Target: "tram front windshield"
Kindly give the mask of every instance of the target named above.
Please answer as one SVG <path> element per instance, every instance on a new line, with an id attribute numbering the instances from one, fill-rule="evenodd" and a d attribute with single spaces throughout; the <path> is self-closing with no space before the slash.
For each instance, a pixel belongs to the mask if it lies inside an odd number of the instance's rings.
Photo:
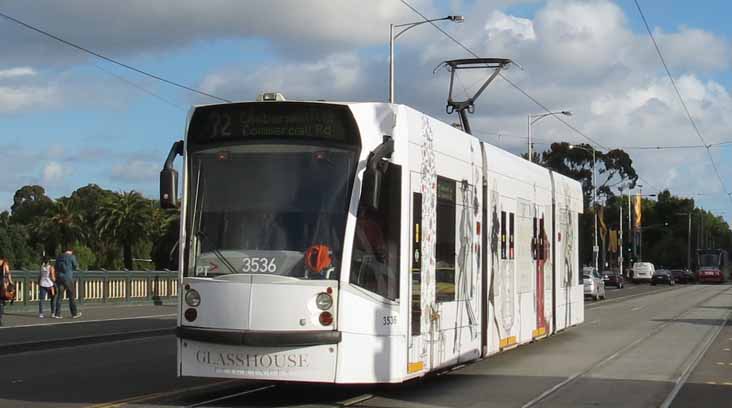
<path id="1" fill-rule="evenodd" d="M 188 260 L 186 270 L 188 276 L 214 276 L 238 274 L 265 274 L 285 276 L 300 279 L 337 279 L 342 251 L 352 183 L 357 157 L 355 150 L 309 145 L 262 144 L 231 146 L 194 152 L 190 155 L 187 228 L 188 232 Z M 313 263 L 304 262 L 306 253 L 321 264 L 313 268 Z"/>
<path id="2" fill-rule="evenodd" d="M 719 257 L 720 259 L 719 253 L 699 253 L 699 266 L 701 267 L 714 268 L 718 268 L 720 265 Z"/>

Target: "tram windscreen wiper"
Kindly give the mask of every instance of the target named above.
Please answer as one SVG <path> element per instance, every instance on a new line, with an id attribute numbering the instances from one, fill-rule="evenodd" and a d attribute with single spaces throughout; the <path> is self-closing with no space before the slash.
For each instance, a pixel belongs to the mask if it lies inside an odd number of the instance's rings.
<path id="1" fill-rule="evenodd" d="M 230 262 L 221 252 L 218 248 L 212 247 L 210 250 L 223 265 L 228 269 L 231 274 L 235 274 L 240 273 L 236 269 Z M 204 240 L 209 238 L 203 230 L 196 231 L 196 235 L 200 242 Z"/>

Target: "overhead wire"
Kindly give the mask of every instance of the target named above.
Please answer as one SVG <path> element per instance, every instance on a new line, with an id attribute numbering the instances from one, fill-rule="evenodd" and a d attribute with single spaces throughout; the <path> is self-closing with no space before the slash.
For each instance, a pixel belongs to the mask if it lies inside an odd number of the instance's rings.
<path id="1" fill-rule="evenodd" d="M 170 80 L 116 60 L 62 38 L 58 36 L 22 21 L 0 11 L 0 16 L 23 27 L 36 32 L 53 39 L 66 45 L 94 56 L 100 59 L 104 60 L 140 74 L 168 84 L 218 101 L 230 103 L 232 101 Z"/>
<path id="2" fill-rule="evenodd" d="M 422 13 L 405 0 L 400 0 L 400 2 L 410 9 L 416 14 L 420 16 L 424 21 L 429 23 L 436 29 L 453 42 L 471 55 L 476 58 L 481 58 L 477 54 L 435 23 L 429 19 Z M 542 109 L 547 113 L 553 113 L 550 109 L 511 80 L 500 71 L 499 76 L 514 88 Z M 556 120 L 562 123 L 571 130 L 585 139 L 607 151 L 611 149 L 589 136 L 561 118 L 559 115 L 550 115 Z M 661 190 L 658 186 L 644 179 L 638 175 L 638 178 L 645 183 L 655 187 Z"/>
<path id="3" fill-rule="evenodd" d="M 659 46 L 652 32 L 638 0 L 633 0 L 638 10 L 652 43 L 677 96 L 695 133 L 701 141 L 706 147 L 706 151 L 715 173 L 723 191 L 726 193 L 731 203 L 732 203 L 732 198 L 722 178 L 717 165 L 711 152 L 710 148 L 704 138 L 691 114 L 683 97 L 680 92 L 664 58 Z"/>
<path id="4" fill-rule="evenodd" d="M 185 111 L 186 109 L 182 106 L 134 82 L 129 80 L 122 76 L 112 72 L 104 68 L 97 64 L 93 64 L 94 67 L 107 74 L 128 85 L 137 89 L 142 92 L 151 96 L 166 104 L 179 110 Z"/>

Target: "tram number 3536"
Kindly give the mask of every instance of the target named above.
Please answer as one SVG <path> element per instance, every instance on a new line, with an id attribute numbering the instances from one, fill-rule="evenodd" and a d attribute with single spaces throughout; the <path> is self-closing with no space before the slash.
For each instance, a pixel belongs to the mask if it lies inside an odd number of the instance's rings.
<path id="1" fill-rule="evenodd" d="M 248 257 L 242 259 L 242 272 L 247 273 L 259 273 L 257 272 L 266 273 L 275 273 L 277 270 L 277 266 L 274 258 L 258 257 Z"/>

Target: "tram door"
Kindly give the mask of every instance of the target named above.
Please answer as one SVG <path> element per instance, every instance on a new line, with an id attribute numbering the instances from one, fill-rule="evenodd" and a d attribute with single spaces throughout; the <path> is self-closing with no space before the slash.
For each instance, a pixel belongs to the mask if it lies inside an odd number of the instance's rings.
<path id="1" fill-rule="evenodd" d="M 410 329 L 408 349 L 407 374 L 412 375 L 427 371 L 432 368 L 431 354 L 430 311 L 430 302 L 425 302 L 424 299 L 432 299 L 434 295 L 430 296 L 428 294 L 434 294 L 434 275 L 431 279 L 427 278 L 429 267 L 425 263 L 425 259 L 429 259 L 429 251 L 425 254 L 425 246 L 434 248 L 434 237 L 425 232 L 424 227 L 426 223 L 423 216 L 424 197 L 421 191 L 421 177 L 419 173 L 411 172 L 410 211 L 411 224 L 410 241 L 410 248 L 411 254 L 409 287 L 410 297 L 409 307 Z"/>

